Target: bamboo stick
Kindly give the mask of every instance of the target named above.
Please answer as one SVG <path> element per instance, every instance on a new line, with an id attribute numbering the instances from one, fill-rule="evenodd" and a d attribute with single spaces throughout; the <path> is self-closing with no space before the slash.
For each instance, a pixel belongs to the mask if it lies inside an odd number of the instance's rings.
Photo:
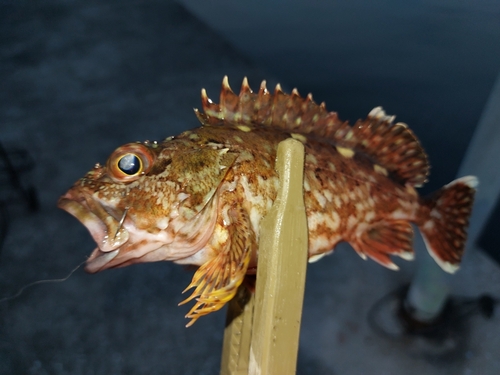
<path id="1" fill-rule="evenodd" d="M 294 139 L 287 139 L 279 144 L 276 167 L 280 177 L 280 187 L 276 201 L 267 216 L 262 220 L 255 296 L 240 294 L 229 304 L 227 325 L 224 336 L 221 375 L 247 375 L 295 374 L 296 367 L 307 261 L 308 237 L 306 216 L 303 195 L 304 146 Z"/>

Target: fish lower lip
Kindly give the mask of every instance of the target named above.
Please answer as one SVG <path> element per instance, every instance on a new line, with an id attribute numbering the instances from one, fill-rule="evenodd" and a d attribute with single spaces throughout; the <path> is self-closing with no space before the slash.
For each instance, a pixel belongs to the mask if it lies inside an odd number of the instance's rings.
<path id="1" fill-rule="evenodd" d="M 109 252 L 103 252 L 96 248 L 93 253 L 87 262 L 85 267 L 85 271 L 89 273 L 95 273 L 99 271 L 118 255 L 119 249 L 114 250 Z"/>

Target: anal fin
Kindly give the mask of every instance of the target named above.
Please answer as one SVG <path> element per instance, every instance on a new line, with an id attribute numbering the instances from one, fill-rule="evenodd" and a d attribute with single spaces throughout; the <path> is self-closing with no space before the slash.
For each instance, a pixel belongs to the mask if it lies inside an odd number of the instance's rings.
<path id="1" fill-rule="evenodd" d="M 191 282 L 184 292 L 190 289 L 195 288 L 191 295 L 178 305 L 184 304 L 194 299 L 197 301 L 185 317 L 192 319 L 186 326 L 191 326 L 198 318 L 220 309 L 235 296 L 238 288 L 244 280 L 251 257 L 252 252 L 256 246 L 255 236 L 250 226 L 250 222 L 247 213 L 241 208 L 229 208 L 228 213 L 231 223 L 222 229 L 227 231 L 228 239 L 217 248 L 217 243 L 211 246 L 218 251 L 216 256 L 201 266 L 195 273 Z"/>
<path id="2" fill-rule="evenodd" d="M 406 260 L 413 260 L 412 238 L 413 240 L 413 230 L 409 222 L 404 220 L 394 220 L 390 221 L 382 220 L 371 225 L 351 239 L 349 242 L 360 256 L 364 257 L 368 256 L 378 263 L 386 267 L 394 270 L 398 270 L 398 266 L 391 261 L 390 255 L 396 255 Z"/>

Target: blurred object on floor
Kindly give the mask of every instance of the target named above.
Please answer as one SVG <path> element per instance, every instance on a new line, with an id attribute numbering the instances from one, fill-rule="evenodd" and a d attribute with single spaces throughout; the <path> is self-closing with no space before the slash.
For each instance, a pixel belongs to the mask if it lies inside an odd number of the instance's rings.
<path id="1" fill-rule="evenodd" d="M 7 205 L 21 199 L 30 211 L 34 212 L 38 210 L 39 206 L 35 188 L 29 184 L 25 189 L 21 180 L 21 174 L 32 169 L 35 164 L 33 159 L 26 150 L 18 149 L 7 151 L 0 141 L 0 181 L 2 181 L 2 187 L 0 201 L 0 254 L 9 226 L 9 213 Z"/>

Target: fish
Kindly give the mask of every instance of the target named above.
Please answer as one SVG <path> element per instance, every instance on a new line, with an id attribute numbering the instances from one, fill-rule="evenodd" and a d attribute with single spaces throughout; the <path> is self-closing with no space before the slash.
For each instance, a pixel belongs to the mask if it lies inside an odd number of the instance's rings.
<path id="1" fill-rule="evenodd" d="M 338 243 L 347 242 L 362 259 L 370 259 L 392 270 L 399 269 L 390 256 L 410 260 L 414 259 L 412 223 L 419 228 L 429 253 L 444 271 L 452 273 L 458 269 L 465 247 L 468 223 L 478 180 L 473 175 L 458 178 L 428 196 L 420 197 L 416 190 L 427 181 L 430 168 L 427 155 L 415 135 L 405 123 L 398 122 L 378 106 L 352 125 L 339 119 L 336 112 L 327 111 L 325 103 L 317 104 L 310 94 L 303 98 L 295 88 L 287 95 L 278 84 L 273 92 L 268 91 L 265 80 L 254 93 L 245 77 L 238 95 L 232 91 L 226 75 L 223 80 L 219 103 L 214 103 L 203 88 L 201 92 L 202 109 L 194 112 L 202 126 L 162 140 L 128 143 L 116 149 L 104 165 L 97 164 L 60 197 L 58 206 L 75 217 L 87 228 L 97 245 L 86 262 L 85 270 L 91 273 L 138 263 L 165 261 L 198 267 L 187 289 L 193 292 L 180 304 L 195 301 L 187 316 L 190 326 L 200 317 L 220 309 L 235 296 L 236 291 L 246 278 L 256 274 L 260 223 L 274 203 L 280 184 L 275 165 L 278 143 L 291 137 L 304 145 L 305 154 L 303 191 L 308 230 L 308 260 L 313 262 L 332 252 Z"/>

